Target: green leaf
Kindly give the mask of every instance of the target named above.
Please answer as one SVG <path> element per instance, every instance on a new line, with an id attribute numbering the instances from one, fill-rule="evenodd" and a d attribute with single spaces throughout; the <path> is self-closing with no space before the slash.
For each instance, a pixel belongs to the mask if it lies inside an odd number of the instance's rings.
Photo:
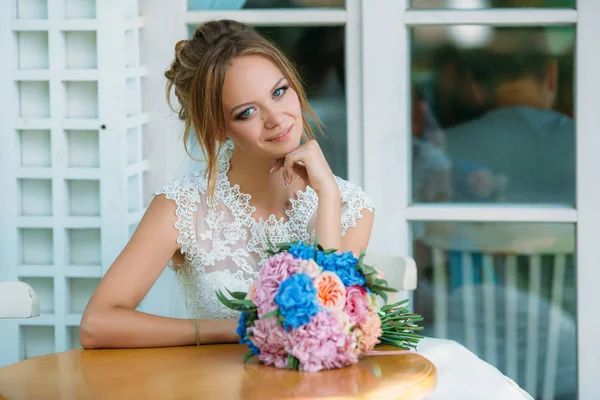
<path id="1" fill-rule="evenodd" d="M 242 306 L 245 306 L 249 308 L 256 308 L 256 306 L 253 301 L 249 300 L 231 300 L 230 299 L 231 303 Z"/>
<path id="2" fill-rule="evenodd" d="M 286 319 L 285 318 L 281 313 L 279 313 L 277 318 L 278 320 L 278 324 L 282 325 L 284 321 L 285 322 Z"/>
<path id="3" fill-rule="evenodd" d="M 298 370 L 299 364 L 299 360 L 291 354 L 288 354 L 288 360 L 287 369 L 296 370 Z"/>
<path id="4" fill-rule="evenodd" d="M 270 250 L 271 248 L 274 252 L 277 247 L 273 244 L 270 238 L 270 236 L 271 235 L 267 234 L 267 241 L 270 248 Z"/>
<path id="5" fill-rule="evenodd" d="M 388 298 L 387 294 L 384 292 L 380 290 L 372 290 L 372 291 L 381 297 L 386 304 L 387 304 Z"/>
<path id="6" fill-rule="evenodd" d="M 234 304 L 230 301 L 230 300 L 226 298 L 220 290 L 219 289 L 216 293 L 216 295 L 219 301 L 225 306 L 229 308 L 234 310 L 238 310 L 241 308 Z"/>
<path id="7" fill-rule="evenodd" d="M 245 354 L 244 363 L 245 364 L 254 356 L 256 355 L 251 351 Z"/>
<path id="8" fill-rule="evenodd" d="M 247 293 L 241 292 L 232 292 L 228 290 L 227 291 L 230 295 L 232 297 L 238 300 L 244 300 L 246 297 Z"/>
<path id="9" fill-rule="evenodd" d="M 386 286 L 376 285 L 371 285 L 370 288 L 373 291 L 375 289 L 382 291 L 389 292 L 398 292 L 398 290 L 396 289 L 390 288 Z"/>
<path id="10" fill-rule="evenodd" d="M 252 312 L 256 309 L 256 305 L 252 301 L 248 300 L 231 300 L 226 297 L 219 289 L 216 293 L 218 300 L 225 306 L 229 308 L 237 311 L 248 312 Z"/>
<path id="11" fill-rule="evenodd" d="M 266 319 L 274 316 L 278 316 L 279 315 L 279 311 L 280 310 L 276 309 L 264 315 L 261 319 Z"/>

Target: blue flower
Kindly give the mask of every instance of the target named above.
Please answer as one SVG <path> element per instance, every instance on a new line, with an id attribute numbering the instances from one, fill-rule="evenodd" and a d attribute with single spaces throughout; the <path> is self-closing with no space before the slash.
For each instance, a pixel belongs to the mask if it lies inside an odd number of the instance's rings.
<path id="1" fill-rule="evenodd" d="M 364 286 L 366 280 L 362 273 L 357 269 L 358 259 L 350 252 L 344 252 L 342 253 L 329 253 L 331 254 L 318 253 L 316 262 L 326 271 L 330 271 L 336 273 L 340 278 L 346 287 L 356 285 Z"/>
<path id="2" fill-rule="evenodd" d="M 239 322 L 236 332 L 240 338 L 240 343 L 248 345 L 250 349 L 254 354 L 259 355 L 260 351 L 248 338 L 244 339 L 247 334 L 246 320 L 247 316 L 247 312 L 241 312 L 238 323 Z"/>
<path id="3" fill-rule="evenodd" d="M 293 255 L 295 257 L 304 260 L 314 260 L 316 251 L 315 247 L 311 245 L 306 246 L 301 242 L 299 242 L 294 244 L 288 249 L 288 253 Z"/>
<path id="4" fill-rule="evenodd" d="M 284 318 L 283 325 L 287 330 L 291 329 L 295 329 L 310 322 L 311 318 L 320 310 L 316 301 L 317 291 L 313 284 L 312 279 L 306 274 L 302 273 L 298 273 L 283 281 L 280 285 L 275 300 L 276 303 L 279 307 L 279 312 Z"/>

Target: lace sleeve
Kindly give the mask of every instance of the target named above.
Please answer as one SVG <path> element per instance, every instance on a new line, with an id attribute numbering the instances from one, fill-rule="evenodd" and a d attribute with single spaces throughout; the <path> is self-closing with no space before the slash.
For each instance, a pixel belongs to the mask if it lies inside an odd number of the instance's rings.
<path id="1" fill-rule="evenodd" d="M 200 173 L 196 173 L 171 182 L 158 191 L 153 194 L 156 196 L 164 193 L 166 198 L 174 201 L 177 207 L 175 212 L 178 219 L 174 225 L 178 232 L 177 242 L 181 245 L 181 250 L 182 254 L 188 254 L 188 256 L 192 256 L 196 253 L 197 247 L 196 235 L 194 227 L 194 216 L 197 210 L 197 205 L 201 200 L 201 195 L 205 190 L 205 184 Z"/>
<path id="2" fill-rule="evenodd" d="M 366 209 L 372 212 L 374 209 L 372 202 L 360 187 L 352 183 L 337 177 L 336 178 L 339 187 L 342 204 L 341 215 L 341 234 L 344 236 L 348 228 L 357 226 L 357 219 L 362 218 L 361 211 Z"/>

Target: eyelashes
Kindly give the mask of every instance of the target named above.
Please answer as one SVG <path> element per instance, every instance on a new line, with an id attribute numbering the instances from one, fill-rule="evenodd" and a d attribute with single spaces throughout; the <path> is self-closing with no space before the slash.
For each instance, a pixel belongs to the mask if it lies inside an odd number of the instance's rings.
<path id="1" fill-rule="evenodd" d="M 289 89 L 289 85 L 284 85 L 276 89 L 272 94 L 272 96 L 276 99 L 278 99 L 282 97 L 286 94 Z M 236 119 L 239 120 L 245 120 L 249 118 L 254 114 L 255 110 L 255 109 L 251 107 L 246 109 L 239 114 L 237 115 Z"/>

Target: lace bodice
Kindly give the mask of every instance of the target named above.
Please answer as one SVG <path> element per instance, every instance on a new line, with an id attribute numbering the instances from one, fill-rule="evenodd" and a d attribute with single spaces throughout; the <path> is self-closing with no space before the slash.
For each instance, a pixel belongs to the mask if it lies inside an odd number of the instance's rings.
<path id="1" fill-rule="evenodd" d="M 285 212 L 287 217 L 278 219 L 273 214 L 266 220 L 253 218 L 255 208 L 250 205 L 251 196 L 241 192 L 238 185 L 231 185 L 228 179 L 229 161 L 233 152 L 233 146 L 229 141 L 219 159 L 219 171 L 215 191 L 214 202 L 207 201 L 207 181 L 204 172 L 193 173 L 173 181 L 154 194 L 162 194 L 176 203 L 178 239 L 185 261 L 182 265 L 170 265 L 177 275 L 189 317 L 202 319 L 213 318 L 235 318 L 237 313 L 225 307 L 216 299 L 215 290 L 226 289 L 233 291 L 246 291 L 257 276 L 258 270 L 267 257 L 268 242 L 267 237 L 274 243 L 302 240 L 314 240 L 318 199 L 317 193 L 308 186 L 305 191 L 298 191 L 295 199 L 290 199 L 291 209 Z M 358 186 L 337 177 L 342 205 L 341 232 L 343 236 L 349 228 L 354 227 L 363 209 L 373 210 L 372 203 Z"/>

